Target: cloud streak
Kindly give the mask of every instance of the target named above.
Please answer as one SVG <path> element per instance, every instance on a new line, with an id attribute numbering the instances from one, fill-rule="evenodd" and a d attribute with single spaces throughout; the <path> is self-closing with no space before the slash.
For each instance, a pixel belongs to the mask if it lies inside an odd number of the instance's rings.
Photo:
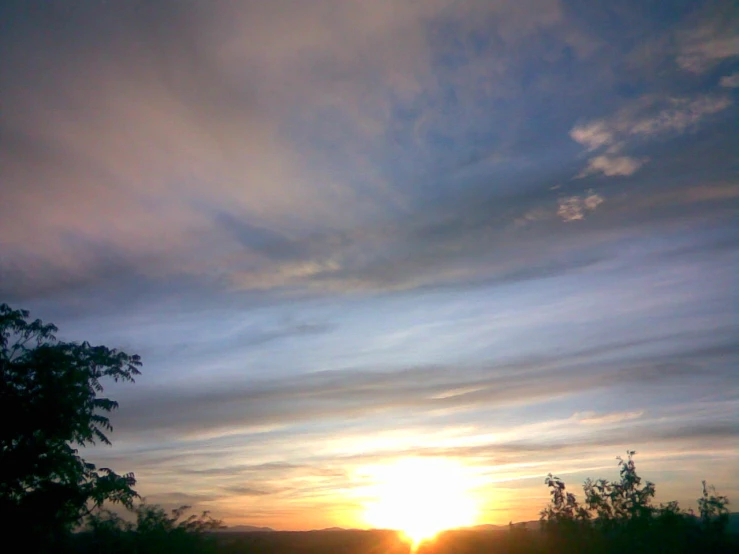
<path id="1" fill-rule="evenodd" d="M 646 140 L 658 138 L 663 135 L 684 133 L 696 127 L 702 120 L 726 109 L 732 104 L 731 99 L 719 96 L 703 96 L 694 99 L 682 98 L 659 99 L 652 97 L 643 97 L 610 117 L 575 126 L 570 132 L 571 138 L 586 147 L 588 152 L 603 151 L 589 159 L 587 167 L 578 174 L 579 178 L 600 173 L 606 176 L 630 176 L 650 160 L 645 157 L 639 158 L 620 154 L 633 140 Z"/>
<path id="2" fill-rule="evenodd" d="M 705 349 L 611 363 L 600 361 L 587 351 L 575 354 L 569 359 L 559 358 L 556 362 L 540 360 L 495 367 L 435 367 L 382 371 L 347 370 L 313 373 L 285 380 L 248 383 L 229 383 L 205 392 L 179 389 L 139 391 L 135 398 L 130 398 L 115 419 L 120 434 L 140 436 L 157 432 L 193 434 L 220 432 L 231 434 L 247 421 L 249 426 L 290 425 L 318 420 L 340 421 L 348 417 L 368 417 L 374 414 L 400 412 L 411 409 L 418 414 L 444 410 L 474 410 L 489 406 L 502 406 L 533 403 L 546 398 L 560 398 L 600 389 L 629 389 L 638 385 L 663 387 L 688 383 L 699 377 L 706 387 L 711 379 L 717 392 L 731 381 L 731 370 L 724 364 L 714 367 L 702 362 L 702 356 L 709 360 L 719 352 L 727 360 L 738 355 L 730 342 L 719 344 L 719 351 Z"/>

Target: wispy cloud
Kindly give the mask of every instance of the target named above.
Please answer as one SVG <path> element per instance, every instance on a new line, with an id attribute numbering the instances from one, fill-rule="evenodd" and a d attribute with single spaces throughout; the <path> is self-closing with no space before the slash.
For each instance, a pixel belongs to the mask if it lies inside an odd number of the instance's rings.
<path id="1" fill-rule="evenodd" d="M 727 5 L 720 5 L 711 10 L 704 10 L 708 13 L 696 26 L 684 30 L 678 34 L 679 51 L 675 61 L 682 69 L 695 73 L 702 73 L 709 70 L 721 62 L 739 57 L 739 35 L 737 24 L 739 20 L 736 14 L 736 10 Z"/>
<path id="2" fill-rule="evenodd" d="M 572 221 L 581 220 L 585 217 L 585 213 L 589 211 L 594 211 L 598 206 L 604 202 L 604 198 L 591 190 L 584 196 L 573 196 L 559 199 L 558 215 L 565 221 Z"/>
<path id="3" fill-rule="evenodd" d="M 573 355 L 570 360 L 521 362 L 501 367 L 469 367 L 463 372 L 451 367 L 412 368 L 388 371 L 371 371 L 349 370 L 313 373 L 284 380 L 240 383 L 236 382 L 202 392 L 192 389 L 138 391 L 136 397 L 128 399 L 115 419 L 119 432 L 138 435 L 161 432 L 189 435 L 194 437 L 220 429 L 229 437 L 242 421 L 251 425 L 283 425 L 298 421 L 338 420 L 412 408 L 418 412 L 460 408 L 470 410 L 487 405 L 501 406 L 531 402 L 546 397 L 554 398 L 606 387 L 612 388 L 637 384 L 675 383 L 693 378 L 697 369 L 693 363 L 679 361 L 690 359 L 690 353 L 652 357 L 615 364 L 599 362 L 600 369 L 595 373 L 587 361 L 593 354 L 582 352 Z M 711 375 L 719 382 L 729 377 L 722 368 L 704 368 L 700 371 L 704 379 Z M 698 355 L 712 355 L 701 350 Z"/>
<path id="4" fill-rule="evenodd" d="M 649 162 L 647 158 L 638 159 L 633 157 L 604 154 L 596 156 L 590 159 L 587 166 L 577 175 L 578 179 L 589 175 L 601 173 L 606 176 L 630 176 L 646 163 Z"/>
<path id="5" fill-rule="evenodd" d="M 612 116 L 577 125 L 570 131 L 570 138 L 586 147 L 588 152 L 600 151 L 603 152 L 590 158 L 586 167 L 576 177 L 582 177 L 600 173 L 606 176 L 630 176 L 648 162 L 648 158 L 623 155 L 622 152 L 630 147 L 634 141 L 652 140 L 672 134 L 679 134 L 692 130 L 704 119 L 729 107 L 733 103 L 729 97 L 704 95 L 696 98 L 661 98 L 646 96 L 627 106 Z"/>
<path id="6" fill-rule="evenodd" d="M 573 419 L 582 424 L 589 425 L 597 425 L 618 423 L 639 418 L 643 416 L 645 412 L 643 411 L 636 411 L 632 412 L 617 412 L 605 414 L 599 414 L 595 412 L 579 412 L 573 415 Z"/>
<path id="7" fill-rule="evenodd" d="M 730 88 L 735 88 L 739 87 L 739 71 L 734 73 L 721 77 L 720 82 L 720 86 Z"/>

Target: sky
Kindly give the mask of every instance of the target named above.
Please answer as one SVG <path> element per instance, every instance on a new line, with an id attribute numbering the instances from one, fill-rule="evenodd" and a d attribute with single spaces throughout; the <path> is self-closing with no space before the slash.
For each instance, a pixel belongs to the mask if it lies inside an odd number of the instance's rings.
<path id="1" fill-rule="evenodd" d="M 463 0 L 77 1 L 0 1 L 0 300 L 59 326 L 62 340 L 86 340 L 142 355 L 144 366 L 136 383 L 105 387 L 121 406 L 113 415 L 112 446 L 87 449 L 89 460 L 137 476 L 139 492 L 151 502 L 209 509 L 228 523 L 291 529 L 364 526 L 365 505 L 384 468 L 410 457 L 455 463 L 465 471 L 483 524 L 536 519 L 548 496 L 543 477 L 551 471 L 574 486 L 588 477 L 617 478 L 617 456 L 633 448 L 641 475 L 657 483 L 657 499 L 694 507 L 702 478 L 739 503 L 735 473 L 739 457 L 739 327 L 736 279 L 739 257 L 739 11 L 733 1 Z"/>

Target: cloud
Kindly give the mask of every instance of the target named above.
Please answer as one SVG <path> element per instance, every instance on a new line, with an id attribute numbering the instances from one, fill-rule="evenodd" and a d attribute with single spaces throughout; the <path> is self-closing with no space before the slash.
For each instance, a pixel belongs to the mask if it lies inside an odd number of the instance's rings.
<path id="1" fill-rule="evenodd" d="M 203 503 L 207 503 L 217 499 L 219 496 L 212 494 L 196 494 L 184 492 L 168 492 L 166 493 L 157 493 L 147 496 L 144 500 L 153 503 L 159 503 L 168 506 L 179 507 L 183 505 L 197 505 Z"/>
<path id="2" fill-rule="evenodd" d="M 570 136 L 577 142 L 587 147 L 589 152 L 614 143 L 614 134 L 608 127 L 607 121 L 596 121 L 576 126 L 570 132 Z"/>
<path id="3" fill-rule="evenodd" d="M 684 69 L 696 73 L 701 73 L 706 71 L 721 61 L 739 56 L 739 34 L 727 34 L 723 36 L 715 37 L 707 37 L 703 31 L 688 41 L 684 48 L 682 53 L 677 57 L 677 63 Z"/>
<path id="4" fill-rule="evenodd" d="M 272 492 L 257 489 L 245 486 L 233 486 L 226 489 L 229 493 L 239 496 L 250 496 L 254 497 L 265 496 L 273 493 Z"/>
<path id="5" fill-rule="evenodd" d="M 584 219 L 586 212 L 595 210 L 598 206 L 604 202 L 603 197 L 590 190 L 585 197 L 577 196 L 564 197 L 559 200 L 558 215 L 562 220 L 567 222 L 580 220 Z"/>
<path id="6" fill-rule="evenodd" d="M 573 419 L 578 422 L 585 425 L 604 425 L 622 422 L 640 418 L 644 415 L 645 411 L 634 411 L 632 412 L 617 412 L 605 414 L 598 414 L 594 412 L 579 412 L 573 415 Z"/>
<path id="7" fill-rule="evenodd" d="M 645 96 L 621 109 L 612 116 L 602 119 L 576 125 L 570 132 L 572 139 L 587 147 L 589 152 L 607 146 L 611 153 L 623 147 L 623 143 L 631 138 L 649 138 L 670 133 L 682 133 L 695 126 L 707 117 L 728 108 L 732 103 L 731 99 L 725 96 L 713 95 L 704 95 L 693 98 L 682 98 Z"/>
<path id="8" fill-rule="evenodd" d="M 694 26 L 684 30 L 678 34 L 679 51 L 675 61 L 684 70 L 694 73 L 704 73 L 721 62 L 735 58 L 739 56 L 739 32 L 737 31 L 739 20 L 730 2 L 722 5 L 718 9 L 706 10 L 710 15 Z"/>
<path id="9" fill-rule="evenodd" d="M 563 14 L 558 0 L 434 2 L 412 3 L 399 8 L 396 3 L 323 0 L 309 7 L 285 2 L 214 3 L 206 10 L 197 4 L 166 1 L 157 5 L 105 3 L 60 13 L 47 6 L 33 17 L 20 5 L 3 7 L 13 32 L 2 37 L 12 55 L 3 58 L 0 82 L 7 108 L 0 123 L 0 161 L 4 202 L 0 208 L 2 243 L 3 292 L 23 297 L 50 296 L 112 280 L 153 281 L 185 277 L 212 285 L 248 289 L 301 288 L 308 282 L 326 282 L 345 267 L 343 236 L 354 242 L 346 256 L 352 261 L 374 246 L 360 244 L 369 223 L 417 202 L 403 187 L 404 175 L 391 171 L 404 144 L 396 134 L 422 120 L 424 146 L 407 144 L 408 160 L 420 166 L 449 152 L 433 143 L 438 134 L 460 132 L 458 105 L 447 102 L 447 81 L 455 83 L 458 99 L 470 94 L 468 105 L 483 114 L 492 100 L 511 93 L 503 81 L 516 77 L 510 69 L 495 75 L 486 60 L 497 50 L 523 51 L 527 37 L 560 24 Z M 466 50 L 460 67 L 439 67 L 439 54 L 463 41 L 472 45 L 481 31 L 496 37 L 483 51 Z M 468 82 L 474 68 L 482 97 Z M 416 115 L 406 122 L 405 109 Z"/>
<path id="10" fill-rule="evenodd" d="M 734 73 L 721 77 L 719 84 L 723 87 L 731 88 L 735 88 L 739 87 L 739 71 Z"/>
<path id="11" fill-rule="evenodd" d="M 294 422 L 335 421 L 412 409 L 418 414 L 451 409 L 473 410 L 488 406 L 506 406 L 607 388 L 641 385 L 666 385 L 692 381 L 699 374 L 705 388 L 710 379 L 718 384 L 729 377 L 721 367 L 699 369 L 690 358 L 690 352 L 617 362 L 601 362 L 595 372 L 587 350 L 556 362 L 529 360 L 503 366 L 455 367 L 425 367 L 386 371 L 340 370 L 312 373 L 284 379 L 247 383 L 230 383 L 204 391 L 191 389 L 153 389 L 137 391 L 136 398 L 121 399 L 121 410 L 114 417 L 117 433 L 156 437 L 165 434 L 196 440 L 198 436 L 212 437 L 214 432 L 228 437 L 245 425 L 289 425 Z M 716 353 L 700 351 L 695 359 L 714 356 Z M 731 346 L 729 356 L 736 356 L 736 348 Z"/>
<path id="12" fill-rule="evenodd" d="M 709 449 L 713 456 L 730 455 L 736 451 L 729 446 L 738 432 L 731 419 L 732 402 L 713 402 L 709 403 L 691 402 L 667 408 L 653 406 L 653 413 L 642 410 L 603 413 L 583 412 L 558 419 L 533 420 L 529 423 L 514 421 L 503 426 L 495 424 L 468 428 L 455 433 L 441 431 L 438 423 L 422 423 L 417 428 L 408 423 L 405 434 L 399 434 L 396 441 L 389 440 L 392 432 L 385 428 L 361 427 L 343 430 L 342 434 L 329 437 L 313 434 L 289 439 L 293 446 L 315 444 L 324 439 L 330 448 L 312 448 L 301 456 L 311 465 L 271 463 L 251 466 L 233 464 L 247 453 L 253 457 L 256 449 L 243 445 L 228 445 L 216 440 L 209 444 L 211 451 L 218 456 L 218 461 L 209 460 L 207 469 L 192 471 L 187 464 L 174 468 L 164 460 L 155 456 L 143 467 L 156 473 L 167 467 L 174 481 L 191 482 L 195 474 L 200 487 L 221 484 L 213 496 L 229 502 L 244 488 L 243 482 L 248 479 L 248 488 L 264 492 L 271 491 L 269 495 L 245 496 L 249 502 L 270 502 L 269 496 L 278 496 L 283 508 L 293 500 L 301 501 L 330 494 L 335 489 L 349 490 L 362 484 L 353 478 L 353 468 L 395 460 L 408 456 L 427 456 L 459 459 L 471 468 L 484 469 L 486 484 L 525 480 L 531 476 L 539 477 L 557 465 L 577 466 L 604 462 L 623 448 L 636 448 L 640 453 L 648 452 L 648 461 L 659 463 L 660 457 L 685 456 L 705 456 Z M 367 445 L 366 436 L 371 431 L 383 447 L 353 449 L 352 444 Z M 269 442 L 272 456 L 280 456 L 279 443 Z M 490 412 L 485 415 L 493 421 L 505 412 Z M 275 474 L 275 466 L 283 466 L 283 470 Z M 345 471 L 335 471 L 337 466 Z"/>
<path id="13" fill-rule="evenodd" d="M 242 347 L 259 346 L 284 339 L 288 338 L 321 335 L 331 332 L 335 327 L 326 323 L 310 322 L 300 322 L 288 321 L 274 327 L 239 333 L 231 339 L 234 343 L 233 346 L 238 345 Z M 222 348 L 226 345 L 221 344 L 216 348 Z"/>
<path id="14" fill-rule="evenodd" d="M 706 117 L 721 111 L 732 105 L 731 99 L 721 96 L 703 96 L 692 99 L 669 99 L 666 107 L 658 111 L 655 115 L 649 116 L 645 114 L 641 118 L 637 115 L 631 119 L 621 119 L 614 125 L 620 132 L 635 135 L 650 136 L 673 132 L 681 133 L 694 126 Z"/>
<path id="15" fill-rule="evenodd" d="M 568 127 L 592 91 L 611 86 L 587 70 L 609 51 L 552 0 L 490 2 L 441 0 L 398 7 L 392 2 L 340 2 L 324 0 L 309 8 L 279 1 L 269 5 L 216 2 L 207 10 L 194 3 L 167 2 L 142 9 L 110 3 L 53 15 L 60 23 L 29 25 L 21 11 L 7 15 L 17 30 L 1 40 L 21 45 L 4 58 L 0 79 L 7 108 L 0 123 L 0 163 L 4 201 L 0 207 L 2 245 L 0 294 L 24 301 L 80 299 L 83 295 L 117 296 L 133 307 L 163 296 L 207 294 L 215 303 L 219 292 L 251 292 L 248 302 L 261 305 L 293 298 L 350 292 L 391 291 L 508 279 L 533 267 L 552 268 L 543 239 L 558 241 L 561 256 L 575 255 L 583 239 L 554 226 L 563 218 L 572 220 L 592 211 L 584 199 L 564 202 L 545 192 L 567 179 L 572 161 L 555 155 L 566 132 L 593 155 L 579 175 L 635 176 L 648 157 L 628 150 L 632 140 L 666 136 L 695 127 L 727 101 L 717 96 L 672 101 L 672 95 L 649 93 L 630 111 Z M 541 103 L 555 101 L 560 108 L 546 115 L 535 113 Z M 620 119 L 631 121 L 633 129 L 617 126 Z M 580 90 L 564 73 L 583 81 Z M 703 157 L 690 163 L 710 165 Z"/>
<path id="16" fill-rule="evenodd" d="M 649 160 L 645 158 L 639 159 L 627 156 L 614 156 L 605 154 L 596 156 L 590 159 L 587 166 L 576 176 L 579 178 L 594 174 L 601 173 L 606 176 L 629 176 L 633 174 Z"/>
<path id="17" fill-rule="evenodd" d="M 614 455 L 614 449 L 635 449 L 639 452 L 646 450 L 654 457 L 660 451 L 673 455 L 688 455 L 701 456 L 701 450 L 710 449 L 730 456 L 736 451 L 726 444 L 739 438 L 739 432 L 728 421 L 720 422 L 703 421 L 696 423 L 682 418 L 668 422 L 646 421 L 641 425 L 633 423 L 621 426 L 617 424 L 611 429 L 597 429 L 597 436 L 593 436 L 593 429 L 586 424 L 582 433 L 568 433 L 568 427 L 559 428 L 560 437 L 541 432 L 531 439 L 508 440 L 490 444 L 482 444 L 470 446 L 432 447 L 422 450 L 423 455 L 467 459 L 472 458 L 488 464 L 526 464 L 524 467 L 500 468 L 500 478 L 494 480 L 521 480 L 532 477 L 539 479 L 556 464 L 552 457 L 569 458 L 567 465 L 578 465 L 584 461 L 600 463 Z M 401 456 L 410 452 L 384 453 Z M 516 429 L 519 436 L 528 429 Z"/>
<path id="18" fill-rule="evenodd" d="M 587 165 L 576 177 L 580 178 L 600 173 L 606 176 L 631 176 L 650 160 L 645 157 L 637 157 L 620 154 L 634 141 L 640 142 L 676 134 L 681 134 L 696 128 L 699 123 L 710 116 L 728 108 L 733 102 L 726 96 L 704 95 L 693 98 L 680 98 L 645 96 L 618 111 L 613 116 L 577 125 L 570 130 L 570 138 L 586 147 L 587 152 L 601 151 L 603 152 L 590 158 Z"/>

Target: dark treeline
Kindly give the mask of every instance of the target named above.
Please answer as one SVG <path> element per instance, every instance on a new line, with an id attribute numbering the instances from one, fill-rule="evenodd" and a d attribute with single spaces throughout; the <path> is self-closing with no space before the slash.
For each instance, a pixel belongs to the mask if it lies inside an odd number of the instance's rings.
<path id="1" fill-rule="evenodd" d="M 107 415 L 117 407 L 116 401 L 100 397 L 103 391 L 102 380 L 131 381 L 139 374 L 140 357 L 102 346 L 57 341 L 55 326 L 30 319 L 28 312 L 0 304 L 0 460 L 0 528 L 7 540 L 20 546 L 11 551 L 72 554 L 245 553 L 408 553 L 412 548 L 394 531 L 333 531 L 294 533 L 221 533 L 222 524 L 207 513 L 189 515 L 186 506 L 171 511 L 143 502 L 134 489 L 137 482 L 133 473 L 119 474 L 109 468 L 99 468 L 80 457 L 79 448 L 97 442 L 110 444 L 106 433 L 113 429 Z M 417 552 L 429 554 L 487 552 L 510 553 L 718 553 L 739 551 L 738 536 L 730 531 L 729 501 L 704 482 L 697 513 L 681 509 L 676 502 L 654 505 L 656 486 L 637 475 L 632 451 L 619 461 L 620 475 L 618 481 L 586 480 L 581 501 L 566 486 L 562 480 L 550 474 L 545 481 L 550 490 L 551 501 L 542 511 L 539 525 L 512 525 L 505 531 L 458 530 L 446 532 L 416 548 Z"/>

